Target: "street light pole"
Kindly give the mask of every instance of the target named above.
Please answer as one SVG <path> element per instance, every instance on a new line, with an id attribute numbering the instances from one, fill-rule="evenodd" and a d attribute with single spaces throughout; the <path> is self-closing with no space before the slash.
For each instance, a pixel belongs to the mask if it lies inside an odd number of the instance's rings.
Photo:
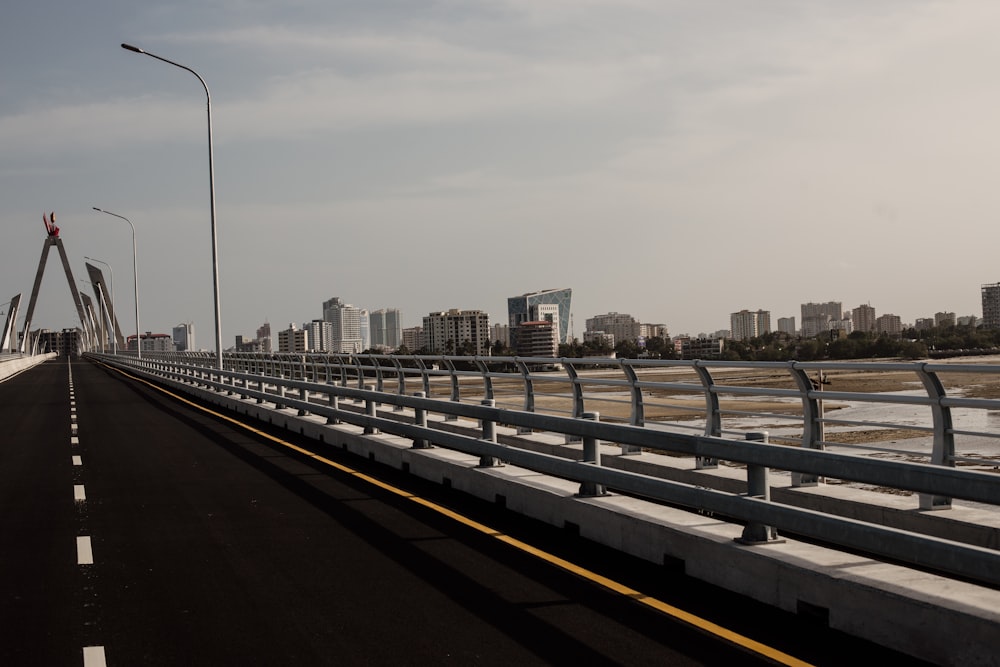
<path id="1" fill-rule="evenodd" d="M 116 324 L 115 292 L 114 288 L 113 269 L 110 264 L 101 260 L 85 256 L 85 259 L 103 264 L 109 268 L 111 280 L 111 305 L 109 314 L 112 331 L 111 335 L 113 346 L 113 354 L 117 356 L 117 332 L 115 328 Z"/>
<path id="2" fill-rule="evenodd" d="M 127 50 L 148 56 L 187 71 L 194 75 L 201 83 L 206 93 L 207 111 L 209 170 L 211 229 L 213 272 L 213 279 L 217 365 L 218 369 L 223 370 L 220 297 L 219 290 L 219 281 L 217 235 L 214 176 L 212 130 L 211 111 L 211 101 L 209 89 L 203 78 L 194 70 L 189 67 L 156 55 L 134 46 L 122 42 L 121 47 Z"/>
<path id="3" fill-rule="evenodd" d="M 137 264 L 136 244 L 135 229 L 133 224 L 127 217 L 96 207 L 91 207 L 96 211 L 100 212 L 125 220 L 130 226 L 132 233 L 133 259 L 135 312 L 137 352 L 139 358 L 141 359 L 141 331 L 139 321 L 139 298 Z"/>

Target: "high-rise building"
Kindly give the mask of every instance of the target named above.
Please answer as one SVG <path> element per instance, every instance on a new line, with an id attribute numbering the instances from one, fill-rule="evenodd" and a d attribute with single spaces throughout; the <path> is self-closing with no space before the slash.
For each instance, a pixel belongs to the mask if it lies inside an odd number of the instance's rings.
<path id="1" fill-rule="evenodd" d="M 762 310 L 754 311 L 750 311 L 745 309 L 731 315 L 731 335 L 733 340 L 746 340 L 757 337 L 770 332 L 771 328 L 770 323 L 770 312 Z"/>
<path id="2" fill-rule="evenodd" d="M 412 354 L 423 347 L 424 347 L 423 327 L 411 327 L 402 330 L 402 343 Z"/>
<path id="3" fill-rule="evenodd" d="M 172 338 L 176 351 L 195 351 L 194 336 L 194 326 L 192 322 L 187 323 L 182 323 L 172 328 Z"/>
<path id="4" fill-rule="evenodd" d="M 398 308 L 372 310 L 369 315 L 371 339 L 371 347 L 376 349 L 395 350 L 402 344 L 402 337 L 401 318 Z"/>
<path id="5" fill-rule="evenodd" d="M 873 332 L 875 328 L 876 313 L 874 308 L 868 304 L 863 304 L 852 310 L 853 327 L 855 331 L 864 332 Z"/>
<path id="6" fill-rule="evenodd" d="M 639 325 L 639 337 L 647 339 L 657 337 L 661 338 L 665 340 L 669 340 L 669 333 L 667 325 L 663 324 L 648 324 L 644 323 Z"/>
<path id="7" fill-rule="evenodd" d="M 778 318 L 777 323 L 777 330 L 782 333 L 790 335 L 794 335 L 797 333 L 795 319 L 794 317 Z"/>
<path id="8" fill-rule="evenodd" d="M 147 332 L 142 334 L 140 341 L 142 350 L 153 352 L 170 352 L 175 350 L 173 337 L 167 334 Z M 136 349 L 136 336 L 132 335 L 126 338 L 127 348 L 131 350 Z"/>
<path id="9" fill-rule="evenodd" d="M 992 329 L 1000 329 L 1000 283 L 994 283 L 992 284 L 983 284 L 981 288 L 982 308 L 983 312 L 982 317 L 982 323 L 985 328 Z"/>
<path id="10" fill-rule="evenodd" d="M 360 309 L 359 314 L 359 330 L 361 342 L 361 350 L 368 350 L 372 348 L 373 344 L 371 334 L 371 330 L 370 315 L 368 309 Z"/>
<path id="11" fill-rule="evenodd" d="M 351 354 L 359 353 L 364 349 L 361 334 L 361 310 L 349 304 L 344 303 L 340 297 L 333 297 L 323 303 L 323 319 L 332 324 L 331 352 Z"/>
<path id="12" fill-rule="evenodd" d="M 518 346 L 516 350 L 517 355 L 525 357 L 540 357 L 553 358 L 558 356 L 557 323 L 550 320 L 543 320 L 534 322 L 522 322 L 519 326 Z"/>
<path id="13" fill-rule="evenodd" d="M 303 353 L 308 350 L 308 332 L 303 329 L 299 329 L 294 323 L 290 323 L 288 329 L 279 331 L 278 336 L 278 352 Z"/>
<path id="14" fill-rule="evenodd" d="M 307 342 L 308 340 L 308 350 L 315 352 L 330 352 L 332 344 L 332 324 L 323 319 L 315 319 L 303 326 L 303 329 L 308 331 Z"/>
<path id="15" fill-rule="evenodd" d="M 849 313 L 844 313 L 844 319 L 836 320 L 831 319 L 828 324 L 828 329 L 831 331 L 840 332 L 845 335 L 852 333 L 854 330 L 853 320 L 851 318 Z"/>
<path id="16" fill-rule="evenodd" d="M 628 314 L 611 312 L 606 314 L 594 316 L 585 320 L 586 331 L 603 332 L 613 337 L 616 342 L 629 341 L 635 341 L 641 336 L 641 325 L 634 317 Z"/>
<path id="17" fill-rule="evenodd" d="M 601 331 L 595 331 L 587 329 L 584 333 L 584 343 L 595 343 L 606 347 L 610 349 L 614 349 L 616 341 L 612 334 Z"/>
<path id="18" fill-rule="evenodd" d="M 939 312 L 934 315 L 935 327 L 953 327 L 956 323 L 956 316 L 954 312 Z"/>
<path id="19" fill-rule="evenodd" d="M 673 340 L 675 351 L 681 359 L 689 360 L 694 359 L 713 359 L 721 357 L 724 347 L 724 342 L 723 338 L 714 336 L 707 337 L 701 336 L 694 338 L 687 336 L 679 336 Z"/>
<path id="20" fill-rule="evenodd" d="M 265 321 L 263 325 L 256 330 L 256 339 L 259 345 L 261 352 L 267 353 L 271 353 L 273 349 L 272 342 L 271 328 L 269 322 Z"/>
<path id="21" fill-rule="evenodd" d="M 517 328 L 522 322 L 537 321 L 548 319 L 558 323 L 558 343 L 569 342 L 569 328 L 572 291 L 569 287 L 564 289 L 553 289 L 530 293 L 508 298 L 508 314 L 510 330 L 511 347 L 517 348 Z"/>
<path id="22" fill-rule="evenodd" d="M 811 338 L 829 331 L 831 320 L 839 321 L 843 319 L 841 302 L 827 302 L 825 303 L 810 303 L 801 305 L 802 327 L 802 337 Z"/>
<path id="23" fill-rule="evenodd" d="M 509 348 L 510 344 L 510 327 L 506 324 L 497 323 L 492 326 L 492 340 L 494 343 L 499 342 L 504 346 Z"/>
<path id="24" fill-rule="evenodd" d="M 891 314 L 885 314 L 876 318 L 875 331 L 879 334 L 885 334 L 894 337 L 900 336 L 902 331 L 902 325 L 900 316 Z"/>
<path id="25" fill-rule="evenodd" d="M 466 310 L 452 309 L 448 311 L 436 312 L 423 317 L 424 345 L 431 353 L 442 354 L 456 354 L 466 350 L 477 355 L 487 355 L 490 345 L 489 315 L 481 310 Z"/>

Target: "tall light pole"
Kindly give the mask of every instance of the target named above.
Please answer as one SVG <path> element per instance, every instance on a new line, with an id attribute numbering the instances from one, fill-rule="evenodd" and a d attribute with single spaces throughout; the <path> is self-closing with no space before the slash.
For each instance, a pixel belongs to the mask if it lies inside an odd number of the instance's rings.
<path id="1" fill-rule="evenodd" d="M 84 259 L 100 263 L 108 267 L 111 278 L 111 305 L 109 315 L 112 332 L 111 334 L 113 346 L 113 354 L 117 355 L 117 332 L 115 329 L 116 322 L 115 299 L 115 295 L 113 275 L 113 269 L 110 264 L 101 260 L 85 256 Z M 106 306 L 104 310 L 108 310 Z"/>
<path id="2" fill-rule="evenodd" d="M 217 364 L 218 369 L 223 370 L 223 365 L 220 300 L 216 219 L 215 202 L 214 177 L 211 108 L 211 101 L 209 89 L 203 78 L 194 70 L 189 67 L 156 55 L 134 46 L 122 42 L 121 47 L 129 51 L 146 55 L 192 73 L 202 84 L 206 93 L 207 109 L 209 172 L 211 227 L 215 321 Z"/>
<path id="3" fill-rule="evenodd" d="M 96 207 L 91 207 L 96 211 L 100 212 L 125 220 L 130 226 L 132 233 L 133 257 L 134 283 L 135 316 L 136 324 L 136 338 L 138 359 L 141 358 L 141 331 L 139 321 L 139 299 L 136 246 L 135 229 L 133 224 L 127 217 Z"/>

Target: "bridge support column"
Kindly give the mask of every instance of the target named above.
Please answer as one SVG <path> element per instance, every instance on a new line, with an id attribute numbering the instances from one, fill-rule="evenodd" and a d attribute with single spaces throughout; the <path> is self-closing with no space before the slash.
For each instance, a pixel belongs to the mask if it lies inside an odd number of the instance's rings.
<path id="1" fill-rule="evenodd" d="M 759 465 L 747 464 L 747 496 L 764 500 L 770 501 L 769 467 Z M 758 522 L 748 522 L 740 538 L 735 538 L 738 543 L 749 545 L 767 543 L 781 542 L 774 527 Z M 750 432 L 746 434 L 746 440 L 768 443 L 769 433 L 765 432 Z"/>
<path id="2" fill-rule="evenodd" d="M 481 420 L 482 439 L 495 443 L 497 442 L 497 435 L 494 421 L 488 420 Z M 494 467 L 502 465 L 501 461 L 496 457 L 485 455 L 480 457 L 479 467 Z M 481 405 L 488 407 L 495 407 L 495 399 L 485 399 L 481 401 Z"/>
<path id="3" fill-rule="evenodd" d="M 416 407 L 414 410 L 414 424 L 419 427 L 423 428 L 427 428 L 427 419 L 426 410 L 422 407 Z M 422 449 L 431 448 L 431 445 L 427 439 L 421 438 L 414 438 L 412 449 Z M 413 395 L 418 398 L 425 398 L 425 392 L 415 392 Z"/>
<path id="4" fill-rule="evenodd" d="M 597 438 L 590 436 L 585 436 L 582 438 L 583 444 L 583 458 L 581 462 L 597 466 L 601 465 L 600 455 L 599 450 L 600 442 Z M 585 481 L 581 483 L 578 495 L 587 497 L 607 495 L 607 492 L 603 484 Z M 594 421 L 599 421 L 600 417 L 599 412 L 583 412 L 582 419 Z"/>

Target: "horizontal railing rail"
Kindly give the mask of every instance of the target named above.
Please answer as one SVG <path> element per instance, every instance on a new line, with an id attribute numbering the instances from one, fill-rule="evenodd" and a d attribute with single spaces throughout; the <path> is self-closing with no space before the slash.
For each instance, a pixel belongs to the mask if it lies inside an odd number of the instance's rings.
<path id="1" fill-rule="evenodd" d="M 988 468 L 1000 465 L 1000 428 L 981 428 L 970 422 L 1000 411 L 1000 399 L 989 396 L 965 396 L 963 392 L 987 389 L 1000 398 L 1000 365 L 914 362 L 753 362 L 438 356 L 426 355 L 267 354 L 225 353 L 224 368 L 275 377 L 306 378 L 356 387 L 372 384 L 376 390 L 406 394 L 418 387 L 429 397 L 445 397 L 458 403 L 494 400 L 499 407 L 575 417 L 589 411 L 601 412 L 605 420 L 640 426 L 656 424 L 669 430 L 715 436 L 741 434 L 770 426 L 770 440 L 812 449 L 874 450 L 888 452 L 940 466 L 975 465 Z M 217 357 L 207 353 L 147 354 L 148 357 L 214 366 Z M 859 385 L 865 378 L 891 378 L 905 391 L 839 389 Z M 884 406 L 878 417 L 853 418 L 849 409 L 858 406 Z M 895 418 L 893 412 L 910 407 L 919 411 L 918 417 Z M 936 507 L 948 507 L 947 497 L 923 498 Z M 795 478 L 796 485 L 809 485 L 819 481 L 807 475 Z M 717 461 L 700 458 L 699 467 L 714 467 Z M 891 449 L 880 444 L 885 438 L 898 440 Z M 864 438 L 844 437 L 862 430 Z M 983 440 L 992 454 L 981 454 Z"/>
<path id="2" fill-rule="evenodd" d="M 436 377 L 446 379 L 447 392 L 440 396 L 426 396 L 423 382 L 418 392 L 388 391 L 385 375 L 381 391 L 374 389 L 379 373 L 366 374 L 374 367 L 352 365 L 358 375 L 343 375 L 348 366 L 297 364 L 292 359 L 246 360 L 228 365 L 246 370 L 222 370 L 184 358 L 158 359 L 93 355 L 102 361 L 180 386 L 193 386 L 326 418 L 329 424 L 346 423 L 361 427 L 365 433 L 383 432 L 412 439 L 415 448 L 433 444 L 478 456 L 487 464 L 504 461 L 542 473 L 579 482 L 584 495 L 599 495 L 605 488 L 729 517 L 745 523 L 744 538 L 749 543 L 772 541 L 778 530 L 991 584 L 1000 586 L 1000 551 L 770 501 L 766 477 L 774 469 L 819 479 L 826 477 L 921 494 L 933 500 L 958 498 L 995 507 L 1000 505 L 1000 477 L 995 473 L 952 466 L 884 459 L 760 441 L 726 438 L 718 435 L 681 433 L 624 422 L 605 422 L 594 411 L 572 416 L 496 406 L 495 399 L 457 400 L 451 390 L 483 370 L 460 376 L 451 369 Z M 602 442 L 621 446 L 623 452 L 644 450 L 692 456 L 704 461 L 724 461 L 747 466 L 747 494 L 731 493 L 603 466 L 597 445 Z M 519 433 L 538 432 L 555 433 L 584 443 L 578 461 L 497 442 L 495 426 L 517 427 Z M 480 437 L 444 430 L 428 422 L 428 415 L 437 415 L 439 420 L 476 419 L 482 427 Z M 378 414 L 378 405 L 412 411 L 412 421 L 401 421 Z M 816 390 L 804 389 L 805 400 L 815 399 Z M 907 396 L 906 405 L 926 405 Z"/>

